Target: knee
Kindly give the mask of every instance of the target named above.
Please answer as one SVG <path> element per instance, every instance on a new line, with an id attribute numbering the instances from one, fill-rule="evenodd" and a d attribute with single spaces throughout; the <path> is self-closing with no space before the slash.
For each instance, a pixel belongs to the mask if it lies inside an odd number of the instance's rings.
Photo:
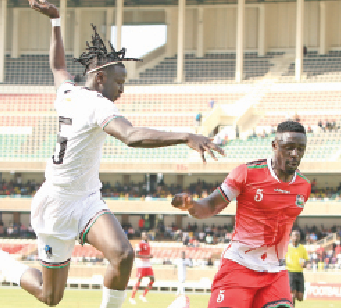
<path id="1" fill-rule="evenodd" d="M 130 243 L 129 242 L 125 242 L 118 245 L 114 243 L 113 243 L 112 247 L 109 248 L 107 253 L 109 262 L 112 264 L 131 264 L 132 266 L 134 259 L 134 251 Z"/>
<path id="2" fill-rule="evenodd" d="M 298 294 L 296 298 L 298 301 L 303 301 L 303 294 Z"/>

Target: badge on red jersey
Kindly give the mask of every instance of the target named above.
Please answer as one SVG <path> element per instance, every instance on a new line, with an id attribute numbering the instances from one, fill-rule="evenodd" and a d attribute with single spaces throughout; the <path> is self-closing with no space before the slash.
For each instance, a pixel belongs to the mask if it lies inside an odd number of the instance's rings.
<path id="1" fill-rule="evenodd" d="M 296 206 L 303 208 L 304 206 L 304 196 L 302 195 L 296 195 Z"/>

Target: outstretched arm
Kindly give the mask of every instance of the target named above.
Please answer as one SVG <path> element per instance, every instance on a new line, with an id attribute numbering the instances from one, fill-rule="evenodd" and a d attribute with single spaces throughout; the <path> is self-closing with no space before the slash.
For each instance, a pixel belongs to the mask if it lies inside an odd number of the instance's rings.
<path id="1" fill-rule="evenodd" d="M 207 137 L 188 133 L 179 133 L 167 132 L 141 127 L 134 127 L 127 119 L 118 117 L 118 118 L 112 120 L 104 129 L 105 132 L 120 140 L 129 146 L 133 147 L 152 148 L 169 146 L 179 144 L 186 144 L 194 150 L 200 153 L 204 162 L 205 162 L 204 152 L 207 151 L 216 161 L 213 151 L 217 152 L 224 156 L 224 151 L 219 147 L 211 142 Z"/>
<path id="2" fill-rule="evenodd" d="M 65 80 L 71 80 L 71 75 L 67 72 L 63 42 L 61 35 L 61 31 L 60 26 L 52 26 L 52 35 L 50 45 L 50 67 L 53 73 L 55 86 L 58 88 Z M 42 0 L 29 0 L 30 6 L 35 10 L 42 14 L 47 16 L 51 19 L 55 19 L 56 20 L 60 18 L 59 12 L 57 8 L 53 5 L 46 1 Z"/>
<path id="3" fill-rule="evenodd" d="M 194 217 L 199 219 L 208 218 L 221 212 L 229 203 L 223 199 L 222 195 L 217 188 L 214 192 L 207 197 L 198 201 L 194 201 L 190 195 L 186 194 L 176 194 L 173 199 L 171 204 L 175 207 L 183 211 L 187 211 Z"/>

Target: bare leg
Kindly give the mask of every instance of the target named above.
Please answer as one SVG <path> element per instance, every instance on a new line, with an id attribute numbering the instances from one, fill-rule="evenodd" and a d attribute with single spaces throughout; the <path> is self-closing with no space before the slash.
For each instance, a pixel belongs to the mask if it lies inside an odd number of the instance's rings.
<path id="1" fill-rule="evenodd" d="M 87 242 L 103 253 L 105 258 L 107 258 L 110 263 L 106 271 L 104 278 L 104 286 L 113 290 L 125 290 L 127 286 L 133 265 L 134 255 L 134 251 L 117 219 L 112 214 L 104 214 L 97 219 L 95 223 L 91 227 L 86 238 Z"/>
<path id="2" fill-rule="evenodd" d="M 43 267 L 43 271 L 42 272 L 36 269 L 30 268 L 22 275 L 21 280 L 21 287 L 29 293 L 33 295 L 40 301 L 44 303 L 49 306 L 56 306 L 61 300 L 63 298 L 65 286 L 68 277 L 69 265 L 63 268 L 51 269 Z"/>
<path id="3" fill-rule="evenodd" d="M 150 280 L 149 284 L 147 285 L 143 293 L 143 297 L 145 297 L 148 292 L 151 289 L 154 282 L 154 276 L 149 276 Z"/>
<path id="4" fill-rule="evenodd" d="M 295 307 L 296 291 L 292 291 L 291 295 L 292 293 L 292 298 L 293 306 Z"/>
<path id="5" fill-rule="evenodd" d="M 297 292 L 296 295 L 296 299 L 299 301 L 303 301 L 304 295 L 305 294 L 301 292 Z"/>

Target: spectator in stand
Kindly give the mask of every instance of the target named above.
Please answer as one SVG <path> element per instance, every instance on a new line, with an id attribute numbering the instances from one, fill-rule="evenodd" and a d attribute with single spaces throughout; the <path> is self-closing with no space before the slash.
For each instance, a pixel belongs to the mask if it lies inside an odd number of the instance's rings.
<path id="1" fill-rule="evenodd" d="M 214 98 L 211 98 L 210 103 L 209 101 L 209 106 L 212 110 L 214 107 L 214 102 L 215 104 Z"/>
<path id="2" fill-rule="evenodd" d="M 331 127 L 331 124 L 327 118 L 326 121 L 325 127 L 327 131 L 330 131 Z"/>
<path id="3" fill-rule="evenodd" d="M 5 235 L 5 231 L 3 222 L 1 220 L 0 223 L 0 237 L 3 237 Z"/>
<path id="4" fill-rule="evenodd" d="M 144 226 L 146 231 L 148 232 L 150 228 L 150 220 L 149 219 L 145 219 L 145 221 Z"/>
<path id="5" fill-rule="evenodd" d="M 142 216 L 141 216 L 138 223 L 140 232 L 142 232 L 144 229 L 145 225 L 145 221 Z"/>
<path id="6" fill-rule="evenodd" d="M 321 118 L 318 122 L 318 127 L 320 127 L 320 129 L 324 131 L 325 129 L 323 125 Z"/>
<path id="7" fill-rule="evenodd" d="M 195 120 L 196 118 L 196 125 L 197 127 L 201 126 L 202 117 L 202 113 L 200 111 L 196 116 Z"/>
<path id="8" fill-rule="evenodd" d="M 334 118 L 332 124 L 331 122 L 332 130 L 337 131 L 336 122 L 336 121 Z"/>

